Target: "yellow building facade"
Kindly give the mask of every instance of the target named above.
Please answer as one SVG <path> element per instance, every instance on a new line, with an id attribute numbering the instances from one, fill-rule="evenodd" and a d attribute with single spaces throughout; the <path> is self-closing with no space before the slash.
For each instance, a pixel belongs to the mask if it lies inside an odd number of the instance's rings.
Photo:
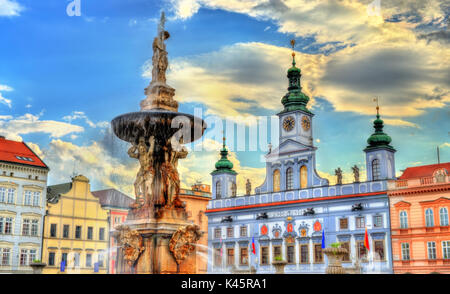
<path id="1" fill-rule="evenodd" d="M 85 176 L 80 175 L 73 178 L 71 183 L 62 184 L 48 187 L 47 202 L 47 211 L 44 222 L 43 247 L 43 256 L 42 261 L 48 265 L 43 269 L 43 274 L 73 273 L 80 274 L 108 273 L 108 242 L 109 238 L 108 219 L 108 210 L 103 209 L 98 198 L 93 196 L 90 190 L 89 180 Z"/>

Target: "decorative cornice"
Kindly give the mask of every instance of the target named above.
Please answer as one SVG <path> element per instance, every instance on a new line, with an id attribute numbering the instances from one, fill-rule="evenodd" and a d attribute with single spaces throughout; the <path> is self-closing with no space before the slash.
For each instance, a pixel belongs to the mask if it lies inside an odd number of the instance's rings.
<path id="1" fill-rule="evenodd" d="M 447 184 L 432 186 L 417 187 L 404 189 L 396 190 L 392 190 L 388 191 L 388 196 L 409 195 L 426 193 L 441 192 L 450 191 L 450 185 L 448 182 Z"/>

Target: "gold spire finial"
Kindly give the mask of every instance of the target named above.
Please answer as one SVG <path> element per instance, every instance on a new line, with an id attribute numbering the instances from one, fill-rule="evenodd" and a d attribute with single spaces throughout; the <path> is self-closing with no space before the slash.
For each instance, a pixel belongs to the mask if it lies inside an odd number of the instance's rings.
<path id="1" fill-rule="evenodd" d="M 294 49 L 296 41 L 293 39 L 292 39 L 290 43 L 291 43 L 292 51 L 293 49 L 292 55 L 294 58 L 295 54 Z"/>
<path id="2" fill-rule="evenodd" d="M 379 99 L 380 98 L 376 97 L 372 100 L 377 103 L 375 104 L 377 105 L 376 108 L 377 112 L 377 116 L 379 116 Z"/>

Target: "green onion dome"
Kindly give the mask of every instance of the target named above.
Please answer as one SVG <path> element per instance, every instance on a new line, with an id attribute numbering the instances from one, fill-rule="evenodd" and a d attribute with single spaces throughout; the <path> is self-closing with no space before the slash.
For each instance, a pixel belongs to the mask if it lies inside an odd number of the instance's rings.
<path id="1" fill-rule="evenodd" d="M 223 173 L 224 172 L 234 174 L 238 174 L 233 170 L 233 164 L 228 158 L 228 151 L 226 148 L 225 142 L 225 138 L 223 138 L 223 147 L 220 151 L 221 158 L 220 159 L 215 165 L 216 170 L 214 170 L 211 174 Z"/>
<path id="2" fill-rule="evenodd" d="M 383 132 L 384 124 L 383 126 L 384 121 L 380 119 L 380 116 L 378 112 L 378 106 L 377 108 L 377 117 L 374 121 L 374 126 L 375 132 L 369 137 L 367 141 L 368 145 L 365 150 L 368 150 L 378 148 L 385 148 L 390 149 L 395 151 L 395 150 L 390 144 L 392 140 L 390 136 Z"/>
<path id="3" fill-rule="evenodd" d="M 281 102 L 284 106 L 284 110 L 280 113 L 291 111 L 300 110 L 311 113 L 306 107 L 307 103 L 308 103 L 310 98 L 305 94 L 301 91 L 302 89 L 300 81 L 301 79 L 301 70 L 296 67 L 295 57 L 295 53 L 293 51 L 292 56 L 293 58 L 292 67 L 288 69 L 287 75 L 289 82 L 288 93 L 282 98 Z"/>

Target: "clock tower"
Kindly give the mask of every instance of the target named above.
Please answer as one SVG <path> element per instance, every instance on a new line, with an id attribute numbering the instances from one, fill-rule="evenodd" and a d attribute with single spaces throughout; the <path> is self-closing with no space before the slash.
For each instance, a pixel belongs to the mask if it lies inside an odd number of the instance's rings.
<path id="1" fill-rule="evenodd" d="M 307 109 L 306 106 L 309 100 L 308 96 L 302 92 L 301 81 L 300 83 L 301 75 L 301 70 L 296 67 L 295 56 L 295 51 L 291 54 L 293 59 L 291 68 L 289 68 L 287 75 L 289 82 L 288 93 L 282 98 L 281 102 L 285 108 L 278 115 L 280 119 L 280 128 L 279 132 L 280 136 L 280 145 L 287 140 L 293 140 L 306 146 L 313 147 L 312 124 L 312 117 L 315 115 Z M 294 48 L 295 43 L 293 40 L 291 43 Z"/>

